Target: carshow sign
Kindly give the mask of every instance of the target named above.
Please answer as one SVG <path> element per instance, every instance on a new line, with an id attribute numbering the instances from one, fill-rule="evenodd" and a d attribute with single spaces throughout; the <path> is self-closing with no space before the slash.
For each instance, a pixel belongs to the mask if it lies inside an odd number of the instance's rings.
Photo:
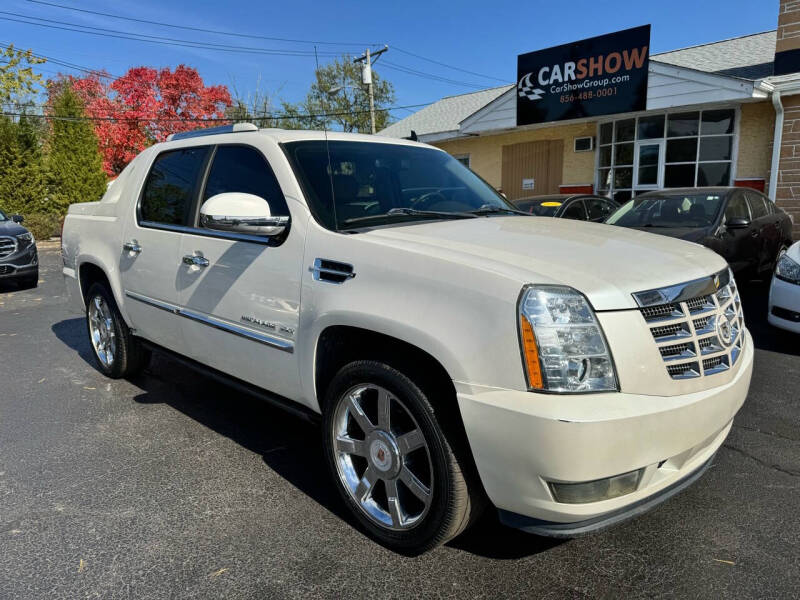
<path id="1" fill-rule="evenodd" d="M 630 29 L 525 54 L 518 55 L 517 125 L 523 125 L 635 111 L 646 110 L 650 33 L 650 24 Z"/>

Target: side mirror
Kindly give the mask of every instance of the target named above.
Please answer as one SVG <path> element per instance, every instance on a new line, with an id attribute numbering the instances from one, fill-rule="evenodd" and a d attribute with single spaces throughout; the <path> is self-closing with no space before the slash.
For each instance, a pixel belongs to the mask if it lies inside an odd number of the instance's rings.
<path id="1" fill-rule="evenodd" d="M 16 214 L 11 216 L 11 220 L 16 223 L 20 224 L 24 222 L 24 217 L 18 214 Z"/>
<path id="2" fill-rule="evenodd" d="M 745 217 L 733 217 L 728 219 L 727 219 L 725 224 L 727 229 L 741 229 L 749 227 L 751 225 L 751 221 Z"/>
<path id="3" fill-rule="evenodd" d="M 276 236 L 284 232 L 288 226 L 290 218 L 286 216 L 271 216 L 270 207 L 266 200 L 256 195 L 234 192 L 229 192 L 216 195 L 208 199 L 200 208 L 200 223 L 202 227 L 214 230 L 238 233 L 259 236 Z"/>

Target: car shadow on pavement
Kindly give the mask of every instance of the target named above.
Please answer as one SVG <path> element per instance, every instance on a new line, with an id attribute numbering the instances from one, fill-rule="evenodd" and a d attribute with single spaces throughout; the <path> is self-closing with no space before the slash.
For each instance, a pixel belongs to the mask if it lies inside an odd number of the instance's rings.
<path id="1" fill-rule="evenodd" d="M 264 463 L 276 473 L 316 502 L 356 529 L 356 523 L 334 488 L 326 469 L 319 426 L 291 415 L 256 398 L 252 398 L 198 372 L 184 371 L 166 355 L 155 353 L 150 368 L 131 382 L 144 391 L 133 399 L 141 403 L 164 403 L 249 450 L 262 456 Z M 505 527 L 500 524 L 493 508 L 488 507 L 481 519 L 466 533 L 447 545 L 486 558 L 513 559 L 533 555 L 557 545 L 560 541 L 535 536 Z"/>
<path id="2" fill-rule="evenodd" d="M 751 333 L 755 347 L 759 349 L 779 353 L 800 356 L 800 335 L 774 327 L 767 321 L 769 290 L 769 282 L 757 281 L 740 284 L 739 289 L 743 307 L 746 327 Z"/>
<path id="3" fill-rule="evenodd" d="M 82 360 L 94 368 L 96 364 L 87 332 L 85 319 L 81 317 L 76 317 L 63 320 L 51 326 L 51 330 L 59 340 L 78 354 Z"/>
<path id="4" fill-rule="evenodd" d="M 301 419 L 193 370 L 184 369 L 167 355 L 155 351 L 150 366 L 140 375 L 130 380 L 140 391 L 133 399 L 141 404 L 165 404 L 250 451 L 259 454 L 269 468 L 323 507 L 356 529 L 356 523 L 334 488 L 326 469 L 319 426 Z M 450 542 L 447 546 L 487 558 L 500 559 L 515 559 L 533 555 L 558 545 L 561 541 L 528 534 L 501 525 L 493 508 L 489 506 L 479 520 L 465 534 Z M 94 359 L 85 329 L 84 318 L 69 318 L 54 324 L 51 329 L 59 340 L 78 354 L 83 361 L 94 367 Z"/>

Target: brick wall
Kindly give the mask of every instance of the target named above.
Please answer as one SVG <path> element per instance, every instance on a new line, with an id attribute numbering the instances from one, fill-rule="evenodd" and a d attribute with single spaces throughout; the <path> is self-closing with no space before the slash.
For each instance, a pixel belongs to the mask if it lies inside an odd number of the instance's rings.
<path id="1" fill-rule="evenodd" d="M 795 49 L 800 48 L 800 0 L 781 0 L 779 9 L 777 35 L 776 40 L 776 52 L 778 53 Z"/>
<path id="2" fill-rule="evenodd" d="M 795 241 L 800 239 L 800 95 L 782 97 L 784 109 L 784 120 L 776 196 L 776 204 L 792 215 L 795 223 L 793 232 Z M 800 1 L 795 3 L 800 5 Z"/>
<path id="3" fill-rule="evenodd" d="M 776 43 L 776 52 L 774 62 L 774 75 L 781 75 L 800 71 L 800 0 L 781 0 L 779 10 Z"/>

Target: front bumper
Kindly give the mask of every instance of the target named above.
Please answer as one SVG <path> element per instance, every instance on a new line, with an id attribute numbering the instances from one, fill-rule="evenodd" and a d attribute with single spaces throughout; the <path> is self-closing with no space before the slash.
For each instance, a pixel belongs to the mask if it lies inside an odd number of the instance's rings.
<path id="1" fill-rule="evenodd" d="M 472 451 L 484 488 L 506 523 L 548 535 L 573 535 L 604 527 L 640 513 L 656 504 L 655 499 L 668 497 L 668 493 L 699 474 L 725 440 L 735 415 L 746 398 L 752 373 L 753 355 L 752 339 L 748 333 L 733 379 L 717 388 L 676 396 L 653 396 L 624 393 L 607 393 L 576 395 L 541 394 L 457 384 L 458 401 Z M 547 482 L 575 483 L 607 478 L 639 469 L 644 469 L 634 492 L 615 498 L 582 504 L 556 502 Z"/>
<path id="2" fill-rule="evenodd" d="M 776 277 L 773 277 L 770 289 L 768 315 L 768 322 L 772 325 L 776 327 L 797 333 L 800 333 L 800 290 L 800 285 L 795 284 L 781 280 Z"/>
<path id="3" fill-rule="evenodd" d="M 22 277 L 34 274 L 38 269 L 38 253 L 35 243 L 21 251 L 15 253 L 0 260 L 0 279 L 6 279 Z"/>

